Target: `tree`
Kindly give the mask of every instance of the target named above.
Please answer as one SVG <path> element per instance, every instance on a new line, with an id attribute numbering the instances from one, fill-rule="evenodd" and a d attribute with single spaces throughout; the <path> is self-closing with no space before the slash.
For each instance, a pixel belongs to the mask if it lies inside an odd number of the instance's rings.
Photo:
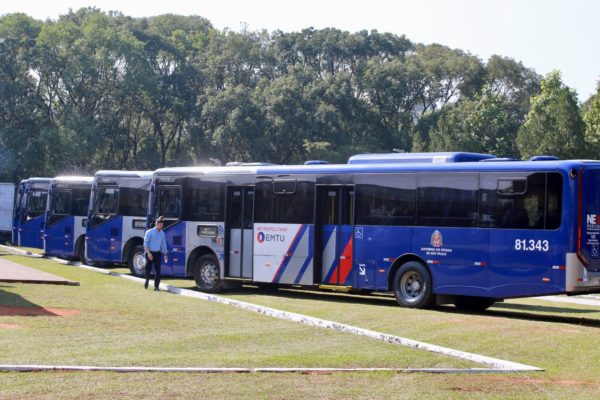
<path id="1" fill-rule="evenodd" d="M 457 49 L 452 49 L 436 44 L 424 46 L 418 46 L 414 56 L 407 61 L 414 64 L 412 68 L 423 72 L 422 79 L 419 83 L 420 105 L 419 109 L 420 113 L 431 112 L 443 107 L 447 104 L 458 101 L 463 97 L 472 98 L 479 93 L 484 82 L 485 70 L 481 61 L 476 57 Z"/>
<path id="2" fill-rule="evenodd" d="M 541 81 L 541 93 L 531 98 L 531 106 L 525 122 L 518 132 L 517 139 L 517 144 L 522 156 L 526 158 L 536 155 L 554 155 L 564 159 L 575 158 L 581 156 L 584 146 L 584 126 L 575 92 L 562 83 L 560 72 L 554 70 Z"/>
<path id="3" fill-rule="evenodd" d="M 254 102 L 252 89 L 240 85 L 229 88 L 216 94 L 210 92 L 203 96 L 202 117 L 203 131 L 205 140 L 200 139 L 195 149 L 200 159 L 207 160 L 213 156 L 224 162 L 233 161 L 241 161 L 245 162 L 260 161 L 262 149 L 268 146 L 264 141 L 263 135 L 265 122 L 259 106 Z"/>
<path id="4" fill-rule="evenodd" d="M 45 117 L 43 110 L 38 99 L 39 82 L 32 71 L 37 56 L 35 44 L 42 24 L 23 14 L 13 14 L 0 17 L 0 180 L 17 182 L 24 177 L 43 174 L 46 169 L 46 162 L 44 149 L 44 139 L 40 132 L 49 122 Z"/>
<path id="5" fill-rule="evenodd" d="M 539 94 L 540 90 L 540 82 L 542 77 L 533 70 L 525 67 L 522 63 L 509 58 L 495 55 L 491 56 L 486 65 L 486 83 L 491 95 L 495 96 L 502 104 L 502 108 L 506 118 L 503 136 L 505 144 L 510 144 L 510 151 L 504 152 L 499 149 L 498 155 L 503 154 L 507 156 L 519 157 L 519 153 L 516 144 L 516 134 L 518 130 L 524 122 L 529 108 L 531 97 Z"/>
<path id="6" fill-rule="evenodd" d="M 134 33 L 137 39 L 143 43 L 142 55 L 147 66 L 144 81 L 141 87 L 141 110 L 151 129 L 151 142 L 147 138 L 142 145 L 144 153 L 152 154 L 152 144 L 159 158 L 147 166 L 150 168 L 167 165 L 176 160 L 190 160 L 187 143 L 190 139 L 190 126 L 197 110 L 196 105 L 198 98 L 204 91 L 204 77 L 192 62 L 197 46 L 202 47 L 205 35 L 209 34 L 210 26 L 202 17 L 183 17 L 167 15 L 140 20 L 135 28 Z"/>
<path id="7" fill-rule="evenodd" d="M 515 141 L 515 132 L 510 130 L 509 115 L 501 98 L 493 94 L 487 85 L 480 96 L 474 100 L 464 100 L 451 107 L 447 111 L 443 112 L 436 124 L 429 132 L 431 145 L 429 149 L 439 151 L 468 151 L 493 154 L 500 157 L 514 157 L 517 152 Z"/>
<path id="8" fill-rule="evenodd" d="M 599 157 L 600 149 L 600 82 L 599 82 L 596 89 L 596 93 L 592 95 L 584 105 L 583 110 L 583 117 L 585 124 L 585 137 L 587 154 L 589 158 L 597 159 Z"/>
<path id="9" fill-rule="evenodd" d="M 40 80 L 40 95 L 53 128 L 47 134 L 55 136 L 46 151 L 56 172 L 92 172 L 100 168 L 125 167 L 122 160 L 128 158 L 129 146 L 122 147 L 127 143 L 123 120 L 131 103 L 130 99 L 137 93 L 136 86 L 131 84 L 136 74 L 135 70 L 139 60 L 138 54 L 141 46 L 122 23 L 120 16 L 108 15 L 94 8 L 85 8 L 60 17 L 58 21 L 45 24 L 40 33 L 37 44 L 39 55 L 35 68 Z"/>

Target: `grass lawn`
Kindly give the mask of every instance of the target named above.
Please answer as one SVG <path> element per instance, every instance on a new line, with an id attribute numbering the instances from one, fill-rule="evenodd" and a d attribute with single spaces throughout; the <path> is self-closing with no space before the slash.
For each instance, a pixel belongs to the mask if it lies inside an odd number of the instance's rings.
<path id="1" fill-rule="evenodd" d="M 440 345 L 544 368 L 545 372 L 532 373 L 439 375 L 420 373 L 402 373 L 268 374 L 262 373 L 240 374 L 130 373 L 89 372 L 0 373 L 0 398 L 149 398 L 181 397 L 196 398 L 430 398 L 434 399 L 491 398 L 596 398 L 600 388 L 598 350 L 599 346 L 600 309 L 589 307 L 520 299 L 502 303 L 481 315 L 460 313 L 450 307 L 431 310 L 400 309 L 389 297 L 362 297 L 337 294 L 284 290 L 268 292 L 245 288 L 223 294 L 224 296 L 327 319 Z M 0 364 L 198 367 L 325 367 L 472 368 L 480 365 L 419 350 L 386 344 L 353 335 L 295 324 L 221 305 L 160 292 L 146 291 L 137 283 L 43 260 L 16 256 L 4 256 L 8 259 L 80 282 L 80 287 L 0 283 L 0 306 L 43 307 L 58 315 L 34 316 L 0 314 Z M 194 284 L 190 280 L 166 279 L 167 283 L 189 288 Z"/>

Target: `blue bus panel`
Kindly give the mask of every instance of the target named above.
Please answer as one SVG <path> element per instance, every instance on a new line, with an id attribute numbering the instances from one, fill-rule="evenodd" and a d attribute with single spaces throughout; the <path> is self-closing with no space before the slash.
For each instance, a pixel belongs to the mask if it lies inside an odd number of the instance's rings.
<path id="1" fill-rule="evenodd" d="M 18 189 L 14 212 L 13 223 L 13 236 L 12 241 L 19 246 L 37 248 L 43 248 L 43 232 L 44 214 L 47 204 L 47 197 L 50 178 L 31 178 L 21 181 Z"/>
<path id="2" fill-rule="evenodd" d="M 48 194 L 48 204 L 43 225 L 44 251 L 48 254 L 66 258 L 78 258 L 83 259 L 85 255 L 85 231 L 92 179 L 91 177 L 76 177 L 66 176 L 53 178 L 50 184 Z"/>

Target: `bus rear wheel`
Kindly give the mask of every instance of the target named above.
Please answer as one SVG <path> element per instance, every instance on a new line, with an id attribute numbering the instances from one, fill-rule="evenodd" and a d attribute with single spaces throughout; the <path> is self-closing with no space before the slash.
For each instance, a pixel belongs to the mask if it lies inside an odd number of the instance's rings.
<path id="1" fill-rule="evenodd" d="M 129 257 L 128 264 L 131 274 L 137 277 L 144 277 L 145 275 L 146 260 L 144 252 L 144 248 L 141 244 L 133 247 Z"/>
<path id="2" fill-rule="evenodd" d="M 458 296 L 454 302 L 455 307 L 462 310 L 478 312 L 479 311 L 484 311 L 493 305 L 497 300 L 493 298 L 482 297 L 466 296 Z"/>
<path id="3" fill-rule="evenodd" d="M 393 289 L 396 300 L 399 305 L 410 308 L 426 308 L 432 305 L 434 298 L 432 290 L 432 281 L 429 271 L 420 262 L 411 261 L 404 264 L 395 272 L 393 283 Z"/>
<path id="4" fill-rule="evenodd" d="M 219 263 L 215 256 L 211 255 L 204 255 L 197 259 L 194 265 L 193 274 L 196 285 L 199 290 L 212 293 L 221 292 L 223 289 L 223 282 L 220 278 L 220 274 Z"/>

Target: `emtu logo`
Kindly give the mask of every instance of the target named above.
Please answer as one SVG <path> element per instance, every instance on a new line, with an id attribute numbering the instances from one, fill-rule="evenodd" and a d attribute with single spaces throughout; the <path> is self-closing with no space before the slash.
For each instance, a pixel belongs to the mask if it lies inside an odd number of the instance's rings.
<path id="1" fill-rule="evenodd" d="M 263 232 L 259 232 L 257 236 L 257 239 L 259 243 L 263 243 L 265 240 L 265 234 Z"/>
<path id="2" fill-rule="evenodd" d="M 587 224 L 590 225 L 600 225 L 600 214 L 587 214 Z"/>

